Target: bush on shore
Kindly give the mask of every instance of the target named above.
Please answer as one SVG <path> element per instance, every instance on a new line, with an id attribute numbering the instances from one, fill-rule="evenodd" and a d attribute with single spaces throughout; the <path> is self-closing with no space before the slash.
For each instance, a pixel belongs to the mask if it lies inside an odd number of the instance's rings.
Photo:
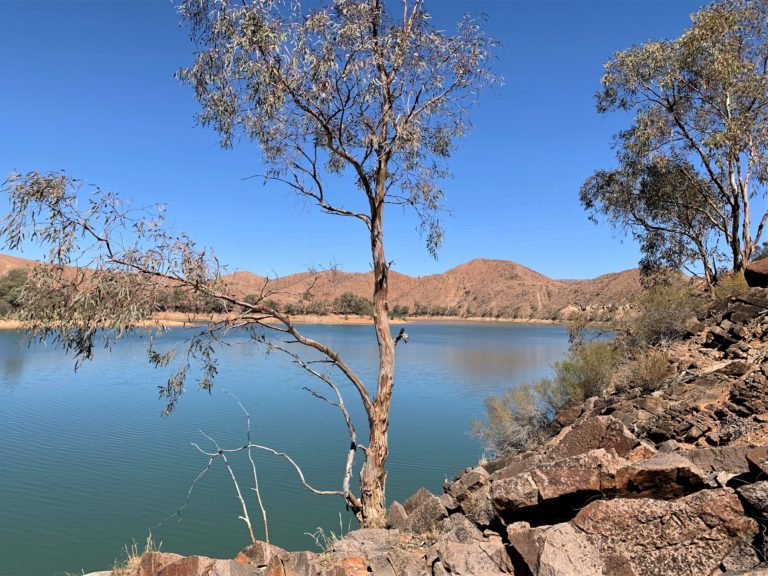
<path id="1" fill-rule="evenodd" d="M 623 355 L 621 346 L 616 341 L 596 341 L 581 344 L 572 348 L 569 358 L 553 363 L 553 377 L 515 388 L 499 396 L 486 398 L 487 422 L 473 421 L 473 430 L 494 456 L 523 451 L 537 446 L 555 433 L 554 417 L 558 411 L 570 402 L 581 402 L 590 397 L 598 394 L 609 385 Z"/>

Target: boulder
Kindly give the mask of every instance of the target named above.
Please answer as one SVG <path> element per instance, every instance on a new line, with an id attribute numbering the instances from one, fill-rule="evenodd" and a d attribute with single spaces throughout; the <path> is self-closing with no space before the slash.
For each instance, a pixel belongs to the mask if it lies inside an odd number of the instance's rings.
<path id="1" fill-rule="evenodd" d="M 503 467 L 496 467 L 489 477 L 491 482 L 504 478 L 511 477 L 518 474 L 532 470 L 540 463 L 548 459 L 540 454 L 531 453 L 514 459 L 505 460 Z"/>
<path id="2" fill-rule="evenodd" d="M 749 463 L 750 467 L 754 472 L 761 474 L 768 474 L 768 446 L 758 446 L 748 450 L 746 454 L 746 458 Z"/>
<path id="3" fill-rule="evenodd" d="M 496 481 L 491 485 L 490 495 L 491 501 L 495 509 L 501 512 L 513 512 L 536 505 L 539 501 L 539 491 L 538 486 L 529 472 L 525 472 L 512 477 Z"/>
<path id="4" fill-rule="evenodd" d="M 441 503 L 446 509 L 449 513 L 455 511 L 459 509 L 459 505 L 455 498 L 451 494 L 443 492 L 439 497 Z"/>
<path id="5" fill-rule="evenodd" d="M 680 454 L 704 471 L 707 472 L 728 472 L 736 474 L 740 474 L 749 471 L 749 465 L 746 457 L 747 447 L 743 446 L 727 446 L 721 447 L 695 449 L 682 452 Z"/>
<path id="6" fill-rule="evenodd" d="M 273 556 L 278 556 L 286 554 L 286 550 L 262 541 L 258 541 L 243 549 L 234 559 L 242 564 L 249 564 L 258 567 L 266 567 Z"/>
<path id="7" fill-rule="evenodd" d="M 431 571 L 426 562 L 425 555 L 418 550 L 408 550 L 402 548 L 391 550 L 389 553 L 376 555 L 368 557 L 368 571 L 366 576 L 431 576 Z"/>
<path id="8" fill-rule="evenodd" d="M 439 523 L 439 530 L 443 538 L 449 540 L 465 543 L 482 540 L 483 534 L 472 521 L 462 514 L 453 514 Z"/>
<path id="9" fill-rule="evenodd" d="M 183 556 L 176 554 L 160 552 L 148 552 L 143 554 L 137 571 L 137 576 L 154 576 L 166 566 L 183 559 Z"/>
<path id="10" fill-rule="evenodd" d="M 553 460 L 575 456 L 596 449 L 602 448 L 609 451 L 613 450 L 618 456 L 624 456 L 639 444 L 638 439 L 619 421 L 611 416 L 598 416 L 589 418 L 563 430 L 551 441 L 552 446 L 547 453 L 547 457 Z"/>
<path id="11" fill-rule="evenodd" d="M 615 487 L 621 494 L 630 494 L 635 497 L 647 496 L 659 499 L 668 499 L 677 497 L 705 487 L 708 481 L 707 476 L 702 470 L 678 452 L 655 456 L 647 460 L 629 463 L 616 472 Z"/>
<path id="12" fill-rule="evenodd" d="M 630 451 L 625 457 L 626 460 L 631 461 L 639 461 L 649 459 L 657 455 L 659 453 L 652 444 L 642 441 L 639 445 Z"/>
<path id="13" fill-rule="evenodd" d="M 573 425 L 582 413 L 584 408 L 582 403 L 578 402 L 571 402 L 566 406 L 559 410 L 555 416 L 555 420 L 559 425 L 564 427 Z"/>
<path id="14" fill-rule="evenodd" d="M 759 528 L 756 522 L 745 515 L 743 507 L 732 489 L 724 488 L 713 490 L 704 490 L 673 501 L 650 499 L 619 499 L 594 501 L 582 509 L 571 522 L 583 533 L 605 563 L 605 574 L 611 574 L 672 576 L 712 574 L 718 572 L 721 564 L 737 548 L 741 548 L 758 534 Z"/>
<path id="15" fill-rule="evenodd" d="M 412 513 L 413 511 L 424 503 L 435 497 L 434 495 L 425 488 L 421 487 L 419 490 L 403 502 L 403 507 L 408 514 Z"/>
<path id="16" fill-rule="evenodd" d="M 491 484 L 486 484 L 476 490 L 467 493 L 460 506 L 462 511 L 466 517 L 479 526 L 490 526 L 497 516 L 496 511 L 491 501 Z"/>
<path id="17" fill-rule="evenodd" d="M 614 452 L 609 452 L 601 448 L 584 453 L 568 458 L 563 458 L 552 463 L 539 466 L 531 474 L 534 482 L 538 488 L 539 500 L 546 501 L 572 494 L 597 493 L 616 489 L 615 479 L 617 471 L 626 461 L 616 456 Z"/>
<path id="18" fill-rule="evenodd" d="M 523 522 L 512 524 L 506 528 L 510 545 L 533 576 L 640 576 L 694 576 L 719 573 L 721 567 L 732 570 L 754 567 L 760 562 L 750 542 L 758 530 L 757 524 L 746 516 L 731 489 L 701 491 L 677 501 L 661 501 L 646 499 L 595 500 L 579 512 L 572 522 L 534 528 Z"/>
<path id="19" fill-rule="evenodd" d="M 322 568 L 316 555 L 310 552 L 302 551 L 304 552 L 290 552 L 283 556 L 273 556 L 264 572 L 264 576 L 325 576 L 330 573 Z M 342 571 L 341 576 L 346 576 Z"/>
<path id="20" fill-rule="evenodd" d="M 492 522 L 496 515 L 490 500 L 490 476 L 487 470 L 481 466 L 473 469 L 468 469 L 462 474 L 457 477 L 455 481 L 446 486 L 446 494 L 455 501 L 458 508 L 471 520 L 477 525 L 486 526 Z M 509 464 L 517 467 L 517 459 Z"/>
<path id="21" fill-rule="evenodd" d="M 332 546 L 329 551 L 333 553 L 341 553 L 351 555 L 363 555 L 371 553 L 384 552 L 396 547 L 405 540 L 404 536 L 400 531 L 380 528 L 362 528 L 350 532 Z"/>
<path id="22" fill-rule="evenodd" d="M 191 556 L 181 558 L 166 565 L 159 570 L 152 573 L 152 576 L 254 576 L 259 573 L 257 568 L 234 560 L 225 560 L 213 559 L 201 556 Z"/>
<path id="23" fill-rule="evenodd" d="M 539 551 L 537 559 L 537 575 L 542 576 L 592 576 L 598 574 L 613 574 L 604 569 L 603 561 L 595 548 L 583 534 L 570 523 L 549 526 L 538 535 L 539 543 Z"/>
<path id="24" fill-rule="evenodd" d="M 410 508 L 402 530 L 418 533 L 424 533 L 432 530 L 444 519 L 448 516 L 446 509 L 441 503 L 439 498 L 427 492 L 428 496 L 420 496 L 418 500 L 418 505 L 414 508 L 412 501 Z M 403 507 L 407 511 L 408 499 Z"/>
<path id="25" fill-rule="evenodd" d="M 388 527 L 401 530 L 407 525 L 408 515 L 403 505 L 396 501 L 393 501 L 387 512 L 387 521 Z"/>
<path id="26" fill-rule="evenodd" d="M 367 575 L 382 576 L 423 576 L 429 574 L 425 558 L 425 552 L 416 545 L 410 536 L 397 530 L 377 529 L 360 529 L 349 533 L 325 553 L 321 564 L 315 564 L 323 570 L 316 576 L 350 576 L 357 573 L 352 570 L 366 570 L 358 573 Z"/>
<path id="27" fill-rule="evenodd" d="M 736 489 L 737 493 L 759 514 L 763 517 L 768 517 L 768 481 L 762 481 L 751 484 L 743 485 Z"/>
<path id="28" fill-rule="evenodd" d="M 487 484 L 489 479 L 489 473 L 484 467 L 477 467 L 476 468 L 468 469 L 463 473 L 458 476 L 455 480 L 446 487 L 446 492 L 452 496 L 460 504 L 467 496 L 471 492 Z M 420 490 L 417 494 L 421 494 Z M 416 495 L 410 497 L 414 498 Z"/>
<path id="29" fill-rule="evenodd" d="M 434 552 L 430 564 L 434 566 L 439 565 L 436 571 L 433 567 L 434 574 L 449 574 L 453 576 L 494 576 L 515 574 L 511 561 L 501 538 L 482 540 L 469 543 L 463 543 L 445 539 L 439 540 L 434 546 Z"/>

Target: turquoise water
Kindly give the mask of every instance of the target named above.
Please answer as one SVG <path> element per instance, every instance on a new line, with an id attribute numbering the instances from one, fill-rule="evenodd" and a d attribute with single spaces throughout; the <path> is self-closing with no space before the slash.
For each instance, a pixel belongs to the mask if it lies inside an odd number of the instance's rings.
<path id="1" fill-rule="evenodd" d="M 315 380 L 277 353 L 267 354 L 241 334 L 230 335 L 220 353 L 221 369 L 212 394 L 198 391 L 192 384 L 172 416 L 160 418 L 163 403 L 156 395 L 166 373 L 148 366 L 144 343 L 133 337 L 108 350 L 97 350 L 95 359 L 74 372 L 74 361 L 55 349 L 40 344 L 28 345 L 20 332 L 0 333 L 0 575 L 25 576 L 87 572 L 107 568 L 134 541 L 142 543 L 150 531 L 163 550 L 230 558 L 249 541 L 226 468 L 216 466 L 197 484 L 180 518 L 173 515 L 184 503 L 191 484 L 208 460 L 191 446 L 192 441 L 209 448 L 201 429 L 227 448 L 244 444 L 246 426 L 242 412 L 228 391 L 237 395 L 251 414 L 253 440 L 289 453 L 302 467 L 309 482 L 321 489 L 339 489 L 348 438 L 338 411 L 302 390 L 302 386 L 318 387 Z M 424 323 L 409 325 L 410 342 L 397 347 L 396 385 L 390 429 L 389 498 L 402 500 L 423 485 L 438 493 L 442 483 L 467 466 L 475 465 L 483 449 L 469 432 L 471 419 L 483 417 L 483 397 L 546 374 L 552 361 L 562 357 L 568 346 L 566 330 L 557 325 Z M 272 542 L 289 549 L 314 547 L 310 534 L 319 527 L 337 533 L 355 526 L 338 497 L 311 495 L 301 486 L 288 462 L 264 453 L 255 453 Z M 371 326 L 305 326 L 305 334 L 334 346 L 370 382 L 376 366 L 376 347 Z M 366 423 L 353 389 L 341 386 L 361 437 Z M 232 458 L 244 491 L 248 492 L 250 469 L 245 454 Z M 258 510 L 252 498 L 251 514 L 258 537 L 262 537 Z M 165 339 L 181 343 L 189 334 L 176 328 Z"/>

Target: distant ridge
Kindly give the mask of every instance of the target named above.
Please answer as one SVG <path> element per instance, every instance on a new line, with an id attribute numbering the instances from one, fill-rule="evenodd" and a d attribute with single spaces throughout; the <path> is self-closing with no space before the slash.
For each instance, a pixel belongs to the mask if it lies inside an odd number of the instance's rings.
<path id="1" fill-rule="evenodd" d="M 641 290 L 639 270 L 635 269 L 605 275 L 589 280 L 555 280 L 512 261 L 484 259 L 474 259 L 442 273 L 415 278 L 394 271 L 390 272 L 390 306 L 408 306 L 410 314 L 419 314 L 420 310 L 431 311 L 431 315 L 444 315 L 468 317 L 494 317 L 532 319 L 558 319 L 580 310 L 609 313 L 632 302 Z M 284 303 L 299 303 L 313 281 L 312 292 L 316 300 L 329 303 L 347 291 L 370 299 L 372 277 L 370 273 L 351 273 L 336 271 L 326 271 L 318 274 L 301 273 L 270 280 L 270 287 L 275 293 L 274 299 Z M 266 279 L 245 272 L 238 272 L 225 277 L 225 281 L 239 294 L 259 293 Z"/>
<path id="2" fill-rule="evenodd" d="M 392 270 L 389 277 L 390 306 L 408 306 L 408 315 L 425 315 L 533 319 L 561 319 L 580 310 L 590 311 L 592 316 L 608 315 L 633 301 L 641 290 L 639 270 L 634 269 L 608 274 L 589 280 L 555 280 L 512 261 L 477 258 L 441 273 L 416 278 Z M 317 273 L 303 272 L 269 280 L 268 289 L 272 294 L 271 298 L 283 304 L 330 303 L 346 292 L 370 299 L 372 273 L 345 272 L 330 270 Z M 241 297 L 261 293 L 267 278 L 245 271 L 224 275 L 224 280 L 233 292 Z M 0 254 L 0 275 L 16 268 L 27 268 L 35 265 L 34 261 Z"/>

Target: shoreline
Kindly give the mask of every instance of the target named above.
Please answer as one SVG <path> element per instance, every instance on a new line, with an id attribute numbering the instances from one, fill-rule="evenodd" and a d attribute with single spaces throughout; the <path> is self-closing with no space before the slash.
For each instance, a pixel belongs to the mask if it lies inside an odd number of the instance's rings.
<path id="1" fill-rule="evenodd" d="M 487 323 L 506 324 L 562 324 L 562 321 L 547 319 L 536 319 L 472 317 L 446 316 L 408 316 L 404 318 L 390 318 L 390 325 L 404 325 L 418 323 L 473 324 Z M 138 325 L 139 328 L 150 328 L 157 327 L 163 329 L 176 328 L 180 327 L 185 328 L 199 326 L 211 321 L 220 321 L 226 319 L 224 315 L 191 314 L 176 312 L 159 313 L 153 320 Z M 373 324 L 373 320 L 369 317 L 340 315 L 297 315 L 292 317 L 293 323 L 298 324 L 345 325 L 358 325 Z M 25 330 L 24 324 L 20 320 L 8 319 L 0 319 L 0 330 Z"/>

